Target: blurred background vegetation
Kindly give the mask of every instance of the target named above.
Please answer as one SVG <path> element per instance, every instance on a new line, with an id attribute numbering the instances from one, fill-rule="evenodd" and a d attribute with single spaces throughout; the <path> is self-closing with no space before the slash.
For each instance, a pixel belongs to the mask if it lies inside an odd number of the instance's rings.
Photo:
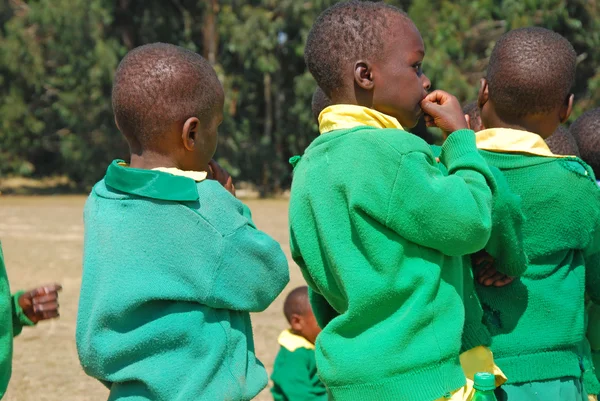
<path id="1" fill-rule="evenodd" d="M 217 158 L 237 179 L 254 183 L 264 196 L 288 188 L 292 174 L 287 159 L 303 150 L 318 133 L 309 108 L 315 84 L 303 61 L 304 42 L 312 23 L 321 11 L 336 1 L 328 0 L 0 0 L 0 176 L 66 176 L 82 190 L 87 189 L 103 176 L 106 167 L 113 158 L 128 158 L 127 146 L 115 127 L 110 103 L 111 81 L 116 66 L 127 51 L 142 44 L 159 41 L 177 44 L 198 52 L 213 63 L 225 88 L 226 104 Z M 406 11 L 420 28 L 426 44 L 425 70 L 435 87 L 451 91 L 463 102 L 475 100 L 479 79 L 483 76 L 491 49 L 499 36 L 510 29 L 533 25 L 550 28 L 568 38 L 578 52 L 578 73 L 575 91 L 577 102 L 575 116 L 600 102 L 600 10 L 596 0 L 389 0 Z M 421 123 L 415 131 L 424 136 L 428 134 Z"/>

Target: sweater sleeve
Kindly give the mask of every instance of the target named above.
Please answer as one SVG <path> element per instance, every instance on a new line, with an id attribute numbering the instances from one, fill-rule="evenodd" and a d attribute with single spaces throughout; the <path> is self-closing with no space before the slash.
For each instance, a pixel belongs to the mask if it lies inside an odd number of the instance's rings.
<path id="1" fill-rule="evenodd" d="M 25 292 L 23 291 L 19 291 L 11 296 L 12 321 L 13 331 L 13 336 L 16 337 L 21 333 L 24 326 L 34 326 L 35 324 L 27 317 L 22 309 L 19 305 L 18 300 L 20 296 Z"/>
<path id="2" fill-rule="evenodd" d="M 494 258 L 496 268 L 501 272 L 509 276 L 517 277 L 523 274 L 527 267 L 528 260 L 524 248 L 522 229 L 524 221 L 524 216 L 522 210 L 520 197 L 512 192 L 505 178 L 499 169 L 494 167 L 490 167 L 496 181 L 496 190 L 493 197 L 492 210 L 492 229 L 490 239 L 484 249 Z"/>
<path id="3" fill-rule="evenodd" d="M 316 386 L 311 379 L 309 369 L 310 360 L 309 362 L 310 353 L 314 351 L 301 348 L 293 352 L 286 353 L 285 360 L 278 361 L 274 369 L 272 380 L 278 388 L 278 392 L 282 393 L 287 401 L 327 401 L 327 396 L 324 390 L 321 386 Z"/>
<path id="4" fill-rule="evenodd" d="M 256 228 L 250 217 L 249 211 L 244 211 L 244 216 L 248 219 L 248 223 L 223 238 L 223 247 L 221 260 L 214 279 L 209 299 L 209 306 L 216 308 L 253 312 L 259 312 L 265 310 L 281 292 L 289 280 L 289 271 L 286 257 L 278 243 L 269 236 Z"/>
<path id="5" fill-rule="evenodd" d="M 403 237 L 417 244 L 435 249 L 447 255 L 458 256 L 476 252 L 484 248 L 490 237 L 491 227 L 492 188 L 495 188 L 495 180 L 487 164 L 477 150 L 473 132 L 469 130 L 462 130 L 454 133 L 447 139 L 442 149 L 440 160 L 447 166 L 449 175 L 445 177 L 432 162 L 429 155 L 422 152 L 412 152 L 402 156 L 396 175 L 385 221 L 385 225 Z"/>

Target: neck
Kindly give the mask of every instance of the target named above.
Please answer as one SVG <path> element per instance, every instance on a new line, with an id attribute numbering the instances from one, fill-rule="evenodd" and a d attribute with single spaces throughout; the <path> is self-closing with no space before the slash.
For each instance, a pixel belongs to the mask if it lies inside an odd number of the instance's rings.
<path id="1" fill-rule="evenodd" d="M 174 159 L 168 156 L 160 154 L 150 151 L 143 151 L 139 153 L 133 151 L 131 155 L 130 167 L 134 168 L 143 169 L 152 169 L 161 167 L 172 168 L 180 168 Z"/>
<path id="2" fill-rule="evenodd" d="M 539 135 L 545 139 L 552 135 L 559 125 L 559 122 L 554 122 L 552 116 L 542 115 L 537 115 L 533 116 L 528 116 L 521 118 L 517 118 L 507 119 L 496 116 L 492 116 L 488 122 L 484 123 L 485 128 L 506 128 L 531 132 Z"/>

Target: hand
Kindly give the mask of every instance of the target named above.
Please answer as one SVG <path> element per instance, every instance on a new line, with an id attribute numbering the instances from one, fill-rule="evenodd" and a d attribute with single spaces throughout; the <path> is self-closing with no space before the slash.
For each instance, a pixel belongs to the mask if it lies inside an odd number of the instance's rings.
<path id="1" fill-rule="evenodd" d="M 460 104 L 456 98 L 448 93 L 440 90 L 436 90 L 425 97 L 421 102 L 421 107 L 425 114 L 425 120 L 427 127 L 438 127 L 443 131 L 444 135 L 448 135 L 455 131 L 462 129 L 467 129 L 468 125 L 461 108 Z"/>
<path id="2" fill-rule="evenodd" d="M 498 272 L 494 266 L 494 260 L 486 251 L 481 251 L 471 256 L 473 265 L 477 269 L 476 278 L 479 283 L 480 284 L 487 287 L 502 287 L 511 283 L 514 279 L 514 278 Z"/>
<path id="3" fill-rule="evenodd" d="M 233 183 L 232 178 L 227 171 L 220 166 L 215 160 L 211 160 L 209 163 L 210 176 L 215 180 L 219 182 L 222 186 L 234 196 L 236 196 L 235 187 Z"/>
<path id="4" fill-rule="evenodd" d="M 50 284 L 34 289 L 24 293 L 18 298 L 18 304 L 23 310 L 28 319 L 35 324 L 41 320 L 45 320 L 55 318 L 59 316 L 58 291 L 62 290 L 62 286 L 59 284 Z"/>

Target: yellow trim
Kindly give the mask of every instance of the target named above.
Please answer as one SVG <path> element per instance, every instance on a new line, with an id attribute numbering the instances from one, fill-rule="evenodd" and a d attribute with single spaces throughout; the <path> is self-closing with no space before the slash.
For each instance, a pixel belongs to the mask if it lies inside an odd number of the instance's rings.
<path id="1" fill-rule="evenodd" d="M 207 172 L 199 171 L 186 171 L 176 168 L 158 167 L 151 170 L 157 171 L 164 172 L 172 175 L 185 177 L 190 178 L 197 182 L 200 182 L 206 179 L 208 175 Z M 120 162 L 119 165 L 125 167 L 129 167 L 129 163 Z"/>
<path id="2" fill-rule="evenodd" d="M 492 128 L 483 130 L 476 133 L 476 142 L 479 149 L 495 152 L 508 153 L 520 153 L 556 158 L 573 157 L 553 154 L 543 139 L 539 135 L 526 131 L 503 128 Z"/>
<path id="3" fill-rule="evenodd" d="M 207 178 L 207 172 L 201 171 L 186 171 L 176 168 L 157 167 L 152 170 L 168 173 L 177 176 L 181 176 L 185 177 L 190 178 L 197 182 L 201 182 Z"/>
<path id="4" fill-rule="evenodd" d="M 279 335 L 278 339 L 278 343 L 289 351 L 293 352 L 299 348 L 304 348 L 313 350 L 315 349 L 314 344 L 311 343 L 303 337 L 292 333 L 291 330 L 285 330 Z"/>
<path id="5" fill-rule="evenodd" d="M 390 116 L 366 107 L 354 105 L 341 104 L 327 107 L 319 114 L 319 129 L 321 134 L 340 129 L 349 129 L 361 126 L 369 126 L 377 128 L 390 128 L 403 129 L 401 125 L 396 118 Z"/>

